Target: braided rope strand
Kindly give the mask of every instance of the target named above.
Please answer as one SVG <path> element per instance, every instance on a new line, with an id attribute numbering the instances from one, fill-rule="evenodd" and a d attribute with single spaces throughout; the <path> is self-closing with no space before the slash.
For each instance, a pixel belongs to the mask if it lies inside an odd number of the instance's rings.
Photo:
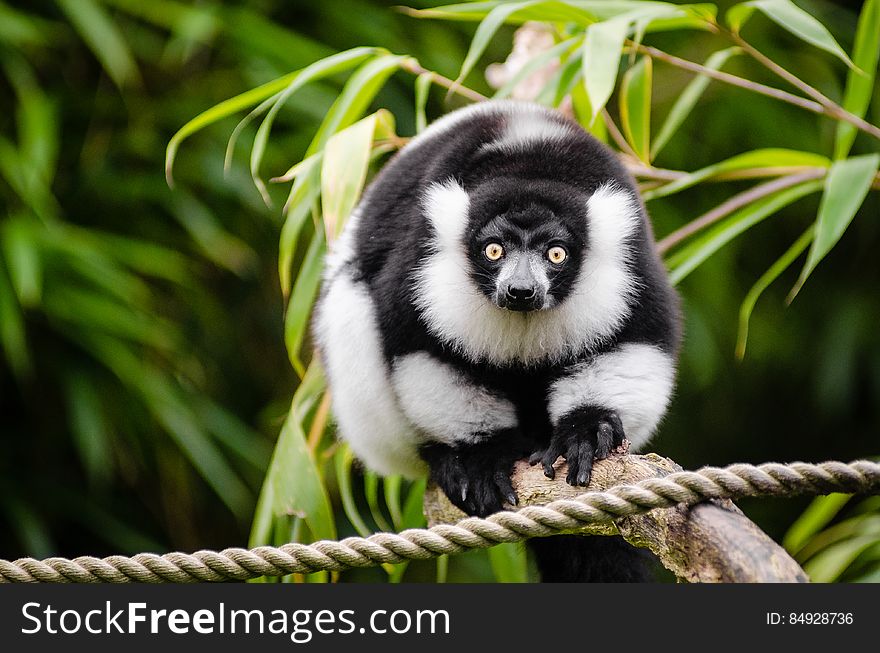
<path id="1" fill-rule="evenodd" d="M 712 467 L 674 473 L 662 478 L 650 478 L 634 484 L 616 486 L 602 492 L 586 492 L 573 499 L 558 500 L 543 506 L 527 506 L 517 511 L 503 511 L 485 518 L 468 517 L 454 525 L 441 524 L 428 529 L 411 529 L 398 533 L 376 533 L 366 538 L 351 537 L 338 541 L 321 541 L 310 544 L 290 543 L 280 547 L 230 548 L 219 552 L 204 550 L 190 554 L 175 552 L 160 555 L 143 553 L 130 557 L 123 556 L 33 559 L 0 560 L 0 582 L 125 583 L 129 582 L 174 583 L 241 581 L 257 577 L 340 570 L 425 559 L 537 537 L 543 537 L 679 504 L 691 505 L 708 499 L 825 494 L 832 492 L 880 494 L 880 464 L 862 459 L 848 464 L 840 462 L 748 465 L 739 463 L 724 468 Z"/>

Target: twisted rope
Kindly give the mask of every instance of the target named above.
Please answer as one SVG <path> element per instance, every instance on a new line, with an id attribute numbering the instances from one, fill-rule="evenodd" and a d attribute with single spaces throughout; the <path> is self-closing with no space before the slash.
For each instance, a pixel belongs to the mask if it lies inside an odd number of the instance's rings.
<path id="1" fill-rule="evenodd" d="M 578 530 L 585 526 L 682 504 L 691 505 L 707 499 L 824 494 L 831 492 L 880 493 L 880 464 L 863 460 L 847 464 L 840 462 L 748 465 L 740 463 L 723 468 L 706 467 L 694 472 L 684 471 L 627 485 L 619 485 L 602 492 L 587 492 L 569 500 L 558 500 L 543 506 L 527 506 L 519 510 L 499 512 L 484 519 L 471 517 L 452 525 L 441 524 L 428 529 L 409 529 L 398 534 L 378 533 L 366 538 L 352 537 L 337 541 L 321 541 L 310 544 L 289 543 L 280 547 L 230 548 L 219 552 L 204 550 L 190 554 L 175 552 L 162 555 L 143 553 L 130 557 L 112 556 L 101 559 L 94 557 L 0 560 L 0 582 L 128 582 L 173 583 L 239 581 L 259 577 L 344 569 L 431 558 L 494 545 Z"/>

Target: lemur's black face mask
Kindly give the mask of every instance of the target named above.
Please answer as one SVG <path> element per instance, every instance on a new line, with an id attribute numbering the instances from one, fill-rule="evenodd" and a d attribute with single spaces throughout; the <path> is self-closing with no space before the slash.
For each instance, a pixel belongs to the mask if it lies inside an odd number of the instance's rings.
<path id="1" fill-rule="evenodd" d="M 492 218 L 472 235 L 468 244 L 472 278 L 484 294 L 501 309 L 524 312 L 550 309 L 562 303 L 571 291 L 580 268 L 583 252 L 583 244 L 553 211 L 541 205 L 534 204 L 523 208 L 508 211 Z"/>

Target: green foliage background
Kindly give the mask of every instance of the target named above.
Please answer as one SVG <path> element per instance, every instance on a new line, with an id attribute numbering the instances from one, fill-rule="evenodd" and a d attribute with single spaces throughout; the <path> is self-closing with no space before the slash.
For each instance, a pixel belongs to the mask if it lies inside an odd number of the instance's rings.
<path id="1" fill-rule="evenodd" d="M 431 119 L 466 101 L 410 72 L 427 69 L 454 80 L 463 70 L 465 87 L 491 96 L 481 71 L 509 53 L 513 24 L 479 27 L 474 47 L 475 22 L 411 17 L 380 2 L 205 2 L 109 0 L 47 0 L 27 3 L 0 2 L 0 371 L 0 557 L 132 553 L 328 537 L 420 524 L 420 485 L 353 472 L 351 456 L 327 433 L 320 370 L 311 366 L 305 326 L 328 212 L 343 217 L 356 189 L 321 189 L 320 172 L 372 150 L 374 167 L 418 127 L 420 99 Z M 687 332 L 675 402 L 652 447 L 687 467 L 738 461 L 852 459 L 880 452 L 880 264 L 880 199 L 872 191 L 837 244 L 786 309 L 785 297 L 797 279 L 804 255 L 765 290 L 754 310 L 744 361 L 734 356 L 742 299 L 791 244 L 809 245 L 803 235 L 821 210 L 818 191 L 787 206 L 710 256 L 681 282 Z M 838 122 L 748 91 L 712 81 L 654 162 L 664 169 L 692 172 L 750 150 L 785 148 L 830 158 L 841 154 Z M 813 503 L 789 531 L 806 502 L 743 502 L 749 516 L 799 554 L 816 580 L 877 579 L 880 566 L 880 504 L 835 497 Z M 642 156 L 694 75 L 671 66 L 625 56 L 609 110 Z M 277 111 L 271 133 L 260 118 L 244 125 L 227 157 L 227 138 L 255 103 L 247 97 L 217 125 L 199 124 L 177 152 L 172 190 L 163 177 L 164 150 L 180 127 L 209 108 L 338 52 L 361 46 L 385 49 L 345 54 L 331 73 L 297 89 Z M 847 65 L 757 13 L 741 31 L 750 44 L 837 103 L 846 103 Z M 343 580 L 517 580 L 529 576 L 521 549 L 500 548 L 435 563 L 343 574 Z M 762 180 L 744 179 L 702 184 L 664 197 L 656 184 L 648 205 L 659 239 Z M 693 62 L 702 62 L 731 44 L 705 30 L 649 31 L 643 42 Z M 318 131 L 346 95 L 354 92 L 353 108 L 337 127 L 374 115 L 335 141 L 336 152 L 300 168 L 289 203 L 290 184 L 255 184 L 253 178 L 276 176 L 323 147 L 334 130 Z M 859 12 L 827 2 L 797 4 L 825 24 L 844 51 L 852 54 Z M 793 91 L 749 57 L 737 55 L 723 63 L 726 73 Z M 564 3 L 531 3 L 538 17 L 561 21 L 565 38 L 583 38 L 584 29 L 557 15 Z M 376 74 L 376 95 L 357 107 L 365 85 L 344 86 L 356 68 L 363 79 Z M 869 78 L 867 122 L 880 124 L 877 84 Z M 879 142 L 859 132 L 852 155 L 876 154 Z M 647 77 L 653 78 L 649 127 L 642 111 Z M 697 260 L 685 242 L 677 263 Z M 383 51 L 418 58 L 395 61 Z"/>

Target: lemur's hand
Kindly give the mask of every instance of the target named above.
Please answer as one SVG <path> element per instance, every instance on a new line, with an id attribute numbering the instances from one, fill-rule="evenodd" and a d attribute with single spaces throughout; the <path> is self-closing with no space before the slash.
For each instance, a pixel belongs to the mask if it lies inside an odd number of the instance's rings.
<path id="1" fill-rule="evenodd" d="M 625 440 L 625 434 L 617 412 L 596 408 L 587 407 L 578 409 L 564 416 L 556 426 L 547 449 L 533 453 L 529 460 L 530 464 L 542 463 L 545 475 L 552 480 L 555 476 L 553 465 L 561 454 L 568 462 L 568 472 L 566 482 L 574 486 L 587 486 L 590 480 L 594 461 L 604 459 L 614 450 L 622 446 Z"/>
<path id="2" fill-rule="evenodd" d="M 512 442 L 518 436 L 505 434 L 497 434 L 483 442 L 453 446 L 436 443 L 423 446 L 420 453 L 430 466 L 430 477 L 444 492 L 453 504 L 470 515 L 483 517 L 502 510 L 504 504 L 516 505 L 518 500 L 510 479 L 514 462 L 524 456 L 526 452 Z"/>

